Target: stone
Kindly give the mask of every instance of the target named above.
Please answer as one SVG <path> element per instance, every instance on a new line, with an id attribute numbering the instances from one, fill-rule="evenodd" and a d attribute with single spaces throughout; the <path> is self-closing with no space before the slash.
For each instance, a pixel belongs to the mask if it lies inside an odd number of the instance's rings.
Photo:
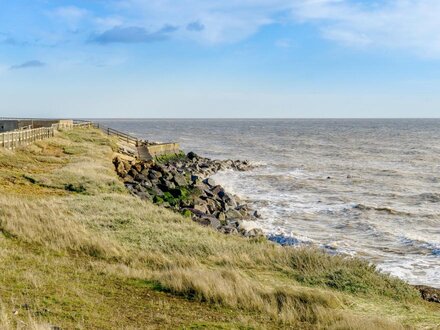
<path id="1" fill-rule="evenodd" d="M 207 206 L 210 213 L 211 214 L 213 214 L 221 207 L 219 203 L 212 199 L 208 199 L 207 202 Z"/>
<path id="2" fill-rule="evenodd" d="M 152 185 L 151 181 L 147 180 L 141 182 L 141 186 L 145 187 L 146 188 L 152 188 L 153 185 Z"/>
<path id="3" fill-rule="evenodd" d="M 224 221 L 226 220 L 226 216 L 224 212 L 219 212 L 218 216 L 217 216 L 220 221 Z"/>
<path id="4" fill-rule="evenodd" d="M 194 205 L 194 209 L 203 213 L 208 214 L 209 212 L 207 205 L 202 203 L 199 203 Z"/>
<path id="5" fill-rule="evenodd" d="M 227 220 L 227 224 L 230 226 L 232 226 L 236 228 L 242 228 L 243 226 L 243 221 L 239 219 L 236 219 L 232 220 Z"/>
<path id="6" fill-rule="evenodd" d="M 189 152 L 187 155 L 187 158 L 191 160 L 193 160 L 199 158 L 199 156 L 193 152 Z"/>
<path id="7" fill-rule="evenodd" d="M 127 174 L 124 178 L 124 184 L 134 184 L 135 182 L 132 176 L 128 175 Z"/>
<path id="8" fill-rule="evenodd" d="M 177 185 L 182 187 L 187 185 L 188 184 L 186 179 L 183 175 L 179 174 L 175 174 L 173 178 L 174 181 Z"/>
<path id="9" fill-rule="evenodd" d="M 148 181 L 149 181 L 148 177 L 142 174 L 138 174 L 140 173 L 136 174 L 134 177 L 134 180 L 139 182 Z"/>
<path id="10" fill-rule="evenodd" d="M 148 176 L 148 178 L 152 180 L 156 180 L 162 177 L 162 173 L 158 171 L 154 170 L 150 170 Z"/>
<path id="11" fill-rule="evenodd" d="M 203 179 L 203 183 L 204 183 L 211 187 L 215 187 L 216 185 L 215 181 L 213 179 L 209 178 L 208 178 L 204 180 Z"/>
<path id="12" fill-rule="evenodd" d="M 220 228 L 219 231 L 225 234 L 232 235 L 237 235 L 239 234 L 238 230 L 234 227 L 228 226 L 224 226 Z"/>
<path id="13" fill-rule="evenodd" d="M 163 177 L 159 179 L 160 183 L 158 186 L 161 190 L 166 191 L 168 191 L 176 188 L 176 185 L 172 182 L 168 180 Z"/>
<path id="14" fill-rule="evenodd" d="M 224 196 L 224 188 L 219 185 L 216 186 L 211 189 L 211 192 L 215 195 L 219 196 L 220 192 L 223 192 L 222 196 L 223 194 Z"/>
<path id="15" fill-rule="evenodd" d="M 440 289 L 437 289 L 432 287 L 420 285 L 418 285 L 414 287 L 419 290 L 420 293 L 422 298 L 427 301 L 436 303 L 440 303 Z"/>
<path id="16" fill-rule="evenodd" d="M 243 236 L 250 238 L 256 238 L 263 237 L 264 235 L 263 231 L 259 228 L 253 228 L 253 229 L 246 231 L 245 235 Z"/>
<path id="17" fill-rule="evenodd" d="M 131 164 L 127 161 L 122 160 L 122 163 L 124 167 L 127 172 L 131 169 Z"/>
<path id="18" fill-rule="evenodd" d="M 135 168 L 132 168 L 128 171 L 128 175 L 132 176 L 130 177 L 135 177 L 138 173 Z"/>
<path id="19" fill-rule="evenodd" d="M 234 209 L 231 209 L 227 210 L 225 214 L 227 220 L 228 219 L 234 219 L 241 218 L 242 216 L 240 212 Z"/>
<path id="20" fill-rule="evenodd" d="M 210 222 L 210 226 L 214 228 L 215 229 L 217 229 L 221 227 L 221 223 L 218 219 L 214 217 L 211 217 L 209 218 Z"/>
<path id="21" fill-rule="evenodd" d="M 193 218 L 194 221 L 203 226 L 209 226 L 210 224 L 210 220 L 207 218 L 199 218 L 195 217 L 197 218 Z"/>
<path id="22" fill-rule="evenodd" d="M 155 186 L 153 186 L 150 190 L 152 195 L 159 196 L 160 196 L 160 197 L 164 195 L 164 193 L 159 187 Z"/>
<path id="23" fill-rule="evenodd" d="M 210 190 L 206 189 L 202 192 L 204 192 L 204 195 L 210 198 L 213 198 L 214 196 L 214 195 Z"/>
<path id="24" fill-rule="evenodd" d="M 141 163 L 137 163 L 132 166 L 137 172 L 141 173 L 143 169 L 143 167 Z"/>

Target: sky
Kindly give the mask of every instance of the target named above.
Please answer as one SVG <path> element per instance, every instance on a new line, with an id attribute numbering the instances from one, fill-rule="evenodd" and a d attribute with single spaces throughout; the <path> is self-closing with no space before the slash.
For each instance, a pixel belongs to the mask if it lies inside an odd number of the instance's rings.
<path id="1" fill-rule="evenodd" d="M 440 0 L 133 0 L 0 0 L 0 116 L 10 117 L 141 118 L 173 118 L 298 117 L 302 118 L 349 117 L 440 117 Z"/>

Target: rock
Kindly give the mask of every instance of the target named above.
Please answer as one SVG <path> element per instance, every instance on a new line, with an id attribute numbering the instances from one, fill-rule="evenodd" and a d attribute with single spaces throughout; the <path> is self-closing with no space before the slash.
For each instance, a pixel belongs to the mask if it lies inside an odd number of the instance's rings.
<path id="1" fill-rule="evenodd" d="M 215 181 L 213 179 L 209 178 L 208 178 L 204 180 L 203 179 L 203 183 L 204 183 L 211 187 L 215 187 L 216 185 Z"/>
<path id="2" fill-rule="evenodd" d="M 165 192 L 165 191 L 169 191 L 176 188 L 176 186 L 173 182 L 169 181 L 163 177 L 160 180 L 160 184 L 159 182 L 158 186 L 161 190 Z"/>
<path id="3" fill-rule="evenodd" d="M 153 186 L 151 182 L 152 181 L 147 180 L 146 181 L 142 181 L 141 186 L 142 186 L 146 188 L 152 188 Z"/>
<path id="4" fill-rule="evenodd" d="M 135 168 L 132 168 L 128 171 L 128 175 L 132 176 L 130 177 L 135 177 L 138 173 Z"/>
<path id="5" fill-rule="evenodd" d="M 243 221 L 239 219 L 236 219 L 232 220 L 227 220 L 227 224 L 230 226 L 232 226 L 236 228 L 240 228 L 243 227 Z"/>
<path id="6" fill-rule="evenodd" d="M 194 205 L 194 209 L 203 213 L 208 214 L 209 212 L 208 208 L 206 204 L 199 203 Z"/>
<path id="7" fill-rule="evenodd" d="M 247 211 L 245 210 L 247 209 L 240 209 L 238 210 L 241 215 L 242 218 L 249 216 L 248 215 Z"/>
<path id="8" fill-rule="evenodd" d="M 231 209 L 227 210 L 225 214 L 227 220 L 228 219 L 235 219 L 239 218 L 238 219 L 242 217 L 241 213 L 238 211 L 234 209 Z"/>
<path id="9" fill-rule="evenodd" d="M 162 177 L 162 173 L 158 171 L 154 170 L 150 170 L 148 176 L 149 179 L 154 180 L 160 179 Z"/>
<path id="10" fill-rule="evenodd" d="M 134 184 L 137 182 L 135 182 L 133 177 L 127 174 L 124 178 L 124 184 Z"/>
<path id="11" fill-rule="evenodd" d="M 246 232 L 244 236 L 250 238 L 257 238 L 265 236 L 262 230 L 258 228 L 255 228 L 247 231 Z"/>
<path id="12" fill-rule="evenodd" d="M 208 199 L 207 202 L 207 206 L 210 213 L 211 214 L 213 214 L 221 208 L 220 204 L 214 200 L 212 199 Z"/>
<path id="13" fill-rule="evenodd" d="M 153 186 L 150 191 L 153 196 L 157 196 L 161 197 L 165 194 L 164 193 L 159 187 L 155 186 Z"/>
<path id="14" fill-rule="evenodd" d="M 218 216 L 217 217 L 220 221 L 224 221 L 226 220 L 226 216 L 224 212 L 219 212 Z"/>
<path id="15" fill-rule="evenodd" d="M 217 218 L 208 216 L 204 216 L 206 217 L 196 218 L 193 220 L 200 224 L 206 226 L 210 226 L 215 229 L 217 229 L 221 227 L 221 223 L 220 222 Z"/>
<path id="16" fill-rule="evenodd" d="M 132 166 L 137 172 L 141 173 L 143 169 L 143 167 L 141 163 L 137 163 Z"/>
<path id="17" fill-rule="evenodd" d="M 222 196 L 223 195 L 224 197 L 224 188 L 219 185 L 216 186 L 211 189 L 212 194 L 219 196 L 220 192 L 223 192 Z"/>
<path id="18" fill-rule="evenodd" d="M 134 180 L 138 182 L 149 181 L 148 177 L 142 174 L 138 174 L 140 173 L 136 174 L 134 177 Z"/>
<path id="19" fill-rule="evenodd" d="M 220 228 L 219 231 L 225 234 L 234 235 L 238 235 L 239 233 L 237 229 L 237 228 L 229 226 L 224 226 Z"/>
<path id="20" fill-rule="evenodd" d="M 183 175 L 179 174 L 175 174 L 173 178 L 174 182 L 179 186 L 184 187 L 182 186 L 187 186 L 187 184 L 188 184 L 186 179 Z"/>
<path id="21" fill-rule="evenodd" d="M 187 155 L 187 158 L 191 160 L 193 160 L 199 158 L 199 156 L 193 152 L 189 152 Z"/>
<path id="22" fill-rule="evenodd" d="M 206 189 L 202 192 L 204 192 L 204 195 L 210 198 L 213 198 L 214 196 L 214 195 L 210 190 Z"/>
<path id="23" fill-rule="evenodd" d="M 210 218 L 210 223 L 211 227 L 214 227 L 212 228 L 217 229 L 221 227 L 221 223 L 218 219 L 214 217 L 210 217 L 209 220 Z"/>
<path id="24" fill-rule="evenodd" d="M 427 301 L 436 303 L 440 303 L 440 289 L 435 288 L 427 286 L 420 285 L 416 285 L 415 288 L 419 290 L 420 293 L 422 298 Z"/>

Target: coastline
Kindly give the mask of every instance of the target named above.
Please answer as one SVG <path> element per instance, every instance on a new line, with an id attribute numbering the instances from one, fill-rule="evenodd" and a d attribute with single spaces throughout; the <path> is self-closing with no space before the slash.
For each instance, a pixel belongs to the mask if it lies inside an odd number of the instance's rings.
<path id="1" fill-rule="evenodd" d="M 304 328 L 398 329 L 402 327 L 431 327 L 439 323 L 439 306 L 420 299 L 417 291 L 402 281 L 380 273 L 362 260 L 329 255 L 315 249 L 285 248 L 261 238 L 245 238 L 241 235 L 226 235 L 165 208 L 160 207 L 131 194 L 117 175 L 112 160 L 117 149 L 116 141 L 93 129 L 59 132 L 55 137 L 13 152 L 1 150 L 0 245 L 2 251 L 0 264 L 2 297 L 1 311 L 6 318 L 0 319 L 0 324 L 44 323 L 64 328 L 142 328 L 147 324 L 152 328 L 200 327 L 232 329 L 237 328 L 261 329 Z"/>
<path id="2" fill-rule="evenodd" d="M 186 155 L 182 153 L 165 156 L 151 161 L 125 160 L 119 156 L 115 157 L 113 161 L 116 171 L 129 191 L 138 197 L 174 211 L 191 218 L 195 222 L 201 225 L 210 227 L 222 233 L 230 235 L 238 235 L 253 239 L 266 239 L 282 246 L 298 246 L 301 242 L 293 237 L 265 233 L 258 227 L 249 227 L 250 221 L 256 221 L 261 217 L 258 210 L 253 210 L 237 196 L 226 191 L 222 186 L 218 184 L 210 177 L 221 171 L 231 170 L 245 172 L 253 169 L 251 162 L 238 160 L 213 160 L 190 152 Z M 425 300 L 432 302 L 440 303 L 440 289 L 431 286 L 410 284 L 420 292 L 420 296 Z"/>

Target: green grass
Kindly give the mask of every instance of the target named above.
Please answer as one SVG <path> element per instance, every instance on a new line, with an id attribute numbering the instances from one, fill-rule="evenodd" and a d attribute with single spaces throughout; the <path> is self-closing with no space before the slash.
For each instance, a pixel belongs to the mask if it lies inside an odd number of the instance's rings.
<path id="1" fill-rule="evenodd" d="M 367 329 L 435 328 L 440 322 L 440 306 L 422 301 L 415 290 L 404 282 L 377 272 L 374 267 L 361 260 L 328 255 L 313 249 L 284 248 L 266 241 L 256 241 L 222 234 L 194 223 L 188 218 L 139 199 L 128 193 L 114 171 L 112 160 L 116 146 L 115 141 L 92 129 L 78 129 L 60 133 L 55 137 L 14 152 L 0 150 L 0 259 L 0 328 L 15 328 L 26 323 L 29 329 L 54 324 L 67 329 L 129 329 L 152 328 L 208 329 L 325 328 Z"/>

